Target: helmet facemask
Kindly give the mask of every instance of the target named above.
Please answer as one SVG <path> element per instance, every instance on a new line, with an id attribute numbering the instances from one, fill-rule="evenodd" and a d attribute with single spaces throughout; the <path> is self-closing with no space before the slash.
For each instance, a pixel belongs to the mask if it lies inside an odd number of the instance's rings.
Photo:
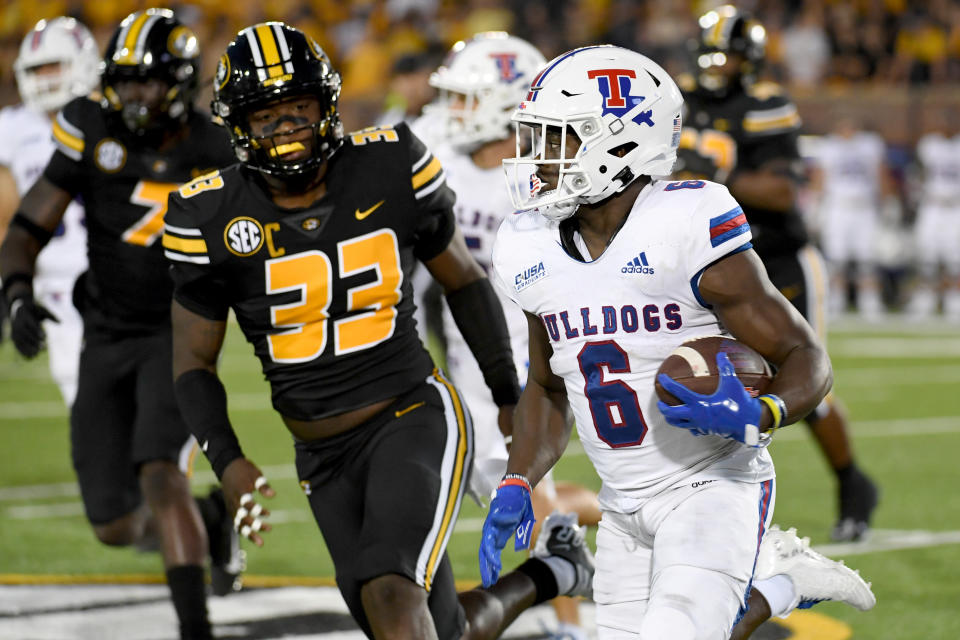
<path id="1" fill-rule="evenodd" d="M 498 94 L 504 93 L 499 87 L 465 88 L 460 89 L 446 86 L 440 86 L 437 100 L 424 107 L 424 113 L 437 118 L 444 139 L 460 152 L 469 153 L 488 142 L 500 140 L 509 137 L 511 113 L 517 102 Z"/>
<path id="2" fill-rule="evenodd" d="M 311 175 L 320 167 L 339 144 L 342 137 L 342 127 L 335 109 L 326 108 L 326 114 L 317 119 L 285 114 L 280 115 L 262 127 L 263 132 L 259 135 L 252 132 L 255 126 L 251 119 L 261 108 L 268 107 L 269 103 L 261 107 L 252 106 L 239 117 L 246 120 L 247 127 L 233 133 L 238 152 L 247 155 L 247 160 L 240 158 L 244 163 L 251 159 L 261 173 L 282 178 L 295 178 Z M 318 109 L 323 112 L 325 104 L 330 105 L 329 96 L 311 96 L 316 100 Z M 304 96 L 276 100 L 272 103 L 296 101 Z M 276 130 L 284 124 L 293 125 L 281 131 Z"/>
<path id="3" fill-rule="evenodd" d="M 122 122 L 128 131 L 138 136 L 150 136 L 165 129 L 172 123 L 181 121 L 187 111 L 187 105 L 184 101 L 180 86 L 170 86 L 162 79 L 147 77 L 139 77 L 135 79 L 115 81 L 110 88 L 110 100 L 115 104 Z M 141 86 L 133 88 L 134 83 Z"/>
<path id="4" fill-rule="evenodd" d="M 550 220 L 562 220 L 573 215 L 581 204 L 592 204 L 606 199 L 624 190 L 640 175 L 669 175 L 676 158 L 677 135 L 668 142 L 641 146 L 628 135 L 620 136 L 625 128 L 624 121 L 641 118 L 663 98 L 658 92 L 649 96 L 618 118 L 603 117 L 599 109 L 593 112 L 554 118 L 521 108 L 513 116 L 516 126 L 516 157 L 503 161 L 513 205 L 519 210 L 535 209 Z M 559 171 L 553 188 L 544 191 L 540 167 L 559 166 Z M 580 142 L 574 154 L 567 155 L 568 137 Z M 552 137 L 555 141 L 559 133 L 559 147 L 553 148 L 547 141 Z M 679 132 L 680 113 L 674 116 L 674 127 Z M 529 183 L 529 193 L 522 193 L 524 185 Z M 525 175 L 531 175 L 527 183 L 520 180 Z"/>

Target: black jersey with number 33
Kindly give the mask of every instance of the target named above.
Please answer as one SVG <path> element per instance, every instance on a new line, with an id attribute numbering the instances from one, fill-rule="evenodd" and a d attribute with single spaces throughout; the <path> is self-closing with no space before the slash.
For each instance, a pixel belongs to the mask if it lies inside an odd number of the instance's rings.
<path id="1" fill-rule="evenodd" d="M 79 98 L 67 104 L 55 120 L 53 131 L 56 150 L 43 174 L 49 181 L 83 201 L 88 236 L 89 273 L 85 279 L 87 303 L 84 314 L 85 324 L 123 332 L 146 332 L 168 326 L 172 284 L 160 244 L 169 191 L 198 176 L 236 161 L 226 132 L 201 113 L 192 113 L 187 124 L 189 135 L 174 146 L 161 152 L 137 145 L 137 140 L 110 121 L 97 103 L 87 98 Z"/>
<path id="2" fill-rule="evenodd" d="M 173 267 L 176 301 L 193 312 L 213 320 L 224 320 L 232 307 L 271 384 L 274 406 L 283 415 L 297 419 L 315 419 L 348 411 L 402 393 L 426 378 L 434 367 L 416 332 L 409 278 L 416 259 L 427 260 L 444 251 L 454 233 L 453 193 L 446 185 L 441 165 L 405 125 L 372 129 L 349 134 L 329 163 L 325 194 L 311 208 L 283 209 L 274 204 L 256 172 L 238 165 L 191 182 L 170 197 L 163 245 Z"/>

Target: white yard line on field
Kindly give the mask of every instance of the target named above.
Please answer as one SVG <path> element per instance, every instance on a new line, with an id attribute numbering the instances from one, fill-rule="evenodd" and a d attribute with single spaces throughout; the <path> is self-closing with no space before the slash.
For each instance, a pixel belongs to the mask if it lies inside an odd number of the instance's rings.
<path id="1" fill-rule="evenodd" d="M 847 337 L 829 340 L 829 353 L 833 356 L 882 359 L 950 358 L 960 358 L 960 338 L 939 336 L 919 336 L 910 338 L 892 337 Z"/>

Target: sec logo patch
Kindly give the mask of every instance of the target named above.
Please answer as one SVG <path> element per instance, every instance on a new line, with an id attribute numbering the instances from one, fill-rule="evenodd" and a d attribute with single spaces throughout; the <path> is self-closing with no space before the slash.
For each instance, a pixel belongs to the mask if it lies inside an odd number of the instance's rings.
<path id="1" fill-rule="evenodd" d="M 263 229 L 259 222 L 249 217 L 239 217 L 230 221 L 224 231 L 224 237 L 225 245 L 231 253 L 241 257 L 253 255 L 260 249 L 264 241 L 264 234 Z"/>
<path id="2" fill-rule="evenodd" d="M 124 166 L 126 158 L 126 148 L 118 141 L 111 138 L 105 138 L 99 142 L 95 148 L 94 154 L 95 162 L 100 169 L 107 173 L 113 173 L 120 170 Z"/>

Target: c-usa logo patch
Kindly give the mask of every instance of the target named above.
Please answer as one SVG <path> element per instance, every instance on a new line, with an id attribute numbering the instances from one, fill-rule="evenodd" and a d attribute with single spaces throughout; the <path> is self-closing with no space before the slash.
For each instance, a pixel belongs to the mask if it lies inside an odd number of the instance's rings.
<path id="1" fill-rule="evenodd" d="M 514 281 L 515 290 L 519 292 L 538 281 L 548 276 L 543 261 L 539 262 L 525 269 L 520 273 L 516 274 Z"/>

